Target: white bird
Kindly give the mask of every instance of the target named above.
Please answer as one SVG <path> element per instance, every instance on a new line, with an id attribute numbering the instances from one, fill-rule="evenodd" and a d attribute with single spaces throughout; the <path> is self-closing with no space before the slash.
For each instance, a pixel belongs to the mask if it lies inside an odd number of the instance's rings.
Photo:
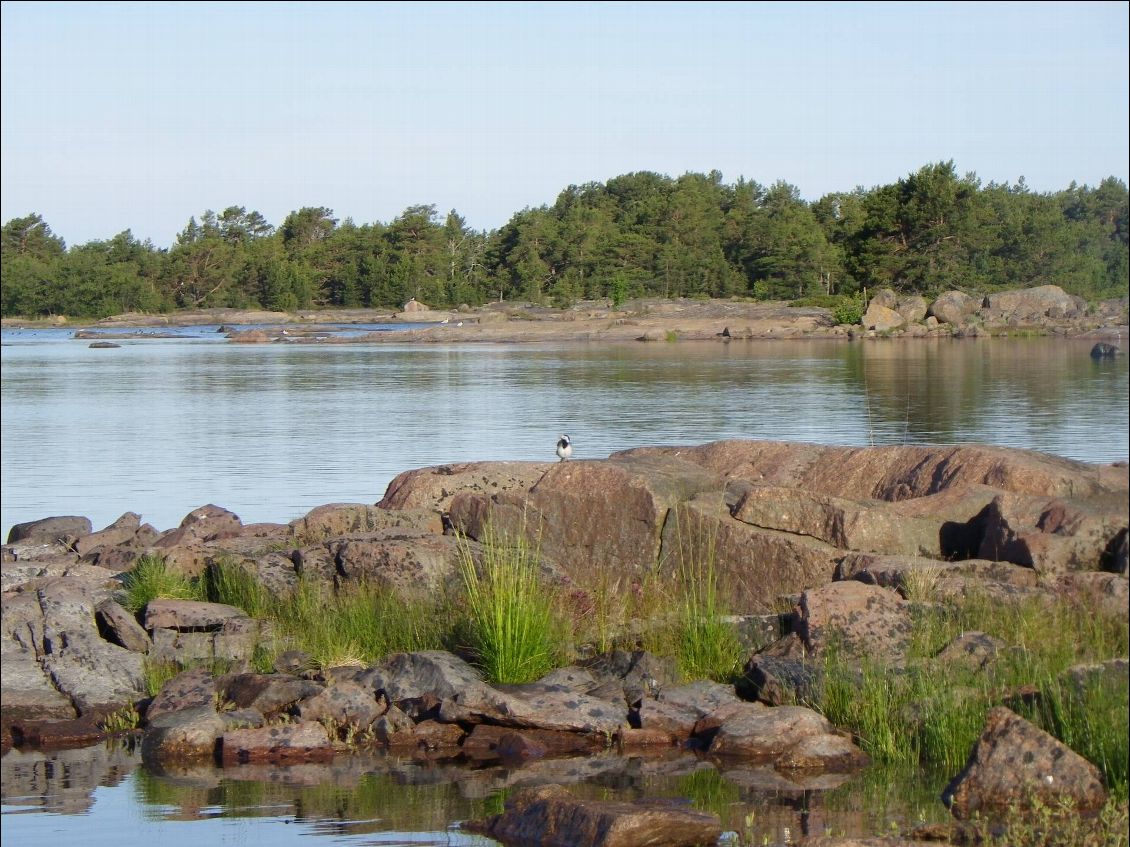
<path id="1" fill-rule="evenodd" d="M 556 447 L 556 453 L 561 461 L 568 459 L 572 454 L 573 449 L 569 436 L 563 434 L 558 441 Z"/>

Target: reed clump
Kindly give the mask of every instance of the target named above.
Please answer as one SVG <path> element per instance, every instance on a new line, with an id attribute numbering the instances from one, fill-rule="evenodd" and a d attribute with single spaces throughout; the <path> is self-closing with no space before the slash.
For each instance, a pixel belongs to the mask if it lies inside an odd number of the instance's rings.
<path id="1" fill-rule="evenodd" d="M 559 613 L 554 593 L 540 573 L 540 555 L 521 532 L 510 538 L 488 525 L 477 554 L 467 542 L 461 547 L 460 572 L 463 581 L 465 618 L 461 627 L 469 641 L 467 645 L 487 678 L 493 682 L 516 683 L 532 681 L 560 665 L 565 658 L 564 646 L 568 640 L 565 621 Z"/>

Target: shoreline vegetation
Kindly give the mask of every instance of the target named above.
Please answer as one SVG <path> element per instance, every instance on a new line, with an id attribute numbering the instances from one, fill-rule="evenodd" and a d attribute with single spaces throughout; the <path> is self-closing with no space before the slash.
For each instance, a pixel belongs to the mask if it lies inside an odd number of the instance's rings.
<path id="1" fill-rule="evenodd" d="M 758 302 L 747 299 L 638 299 L 615 304 L 608 300 L 583 302 L 564 309 L 524 302 L 502 302 L 450 310 L 435 309 L 412 299 L 397 311 L 374 309 L 333 309 L 280 312 L 223 308 L 156 314 L 128 313 L 91 321 L 58 316 L 38 319 L 3 318 L 4 329 L 74 328 L 75 338 L 99 341 L 175 337 L 178 329 L 213 325 L 231 341 L 241 343 L 426 343 L 651 342 L 885 338 L 1052 337 L 1118 341 L 1128 334 L 1127 298 L 1088 304 L 1053 285 L 976 298 L 957 292 L 945 292 L 931 303 L 918 296 L 900 296 L 891 289 L 881 289 L 869 297 L 824 297 L 802 302 Z"/>
<path id="2" fill-rule="evenodd" d="M 642 171 L 563 189 L 553 203 L 517 211 L 503 227 L 488 231 L 472 229 L 455 209 L 443 214 L 433 205 L 412 205 L 391 222 L 358 223 L 325 207 L 302 207 L 275 226 L 257 211 L 239 205 L 191 216 L 168 248 L 135 238 L 130 230 L 69 248 L 37 212 L 7 221 L 0 230 L 0 318 L 63 315 L 94 320 L 131 311 L 166 315 L 181 310 L 226 308 L 292 312 L 311 309 L 398 309 L 411 299 L 447 310 L 493 302 L 525 302 L 566 310 L 582 302 L 608 300 L 617 308 L 634 299 L 745 298 L 758 302 L 866 297 L 865 292 L 891 287 L 901 295 L 933 298 L 947 290 L 984 295 L 1052 284 L 1091 303 L 1125 296 L 1130 288 L 1130 193 L 1123 181 L 1111 176 L 1095 187 L 1071 185 L 1058 192 L 1034 193 L 1024 184 L 983 184 L 975 174 L 958 175 L 952 161 L 931 163 L 892 184 L 832 193 L 809 203 L 796 187 L 780 180 L 767 186 L 742 178 L 726 184 L 718 171 L 671 176 Z"/>

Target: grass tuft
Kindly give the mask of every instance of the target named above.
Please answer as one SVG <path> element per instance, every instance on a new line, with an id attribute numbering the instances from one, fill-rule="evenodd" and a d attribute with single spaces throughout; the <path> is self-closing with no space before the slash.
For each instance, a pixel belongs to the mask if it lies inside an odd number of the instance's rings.
<path id="1" fill-rule="evenodd" d="M 169 568 L 164 558 L 146 554 L 138 559 L 133 569 L 127 572 L 123 580 L 124 599 L 122 604 L 126 609 L 135 614 L 143 609 L 152 599 L 174 599 L 197 600 L 205 599 L 199 583 L 191 580 L 183 574 Z"/>
<path id="2" fill-rule="evenodd" d="M 249 616 L 260 619 L 268 616 L 272 610 L 272 597 L 264 585 L 247 568 L 228 559 L 222 558 L 207 568 L 202 578 L 202 591 L 209 601 L 233 606 L 242 610 Z"/>
<path id="3" fill-rule="evenodd" d="M 540 557 L 521 533 L 511 540 L 488 525 L 483 539 L 479 562 L 468 544 L 461 547 L 460 567 L 467 604 L 466 631 L 478 663 L 489 680 L 501 683 L 518 683 L 534 680 L 555 668 L 562 657 L 563 626 L 555 612 L 553 594 L 539 574 Z"/>

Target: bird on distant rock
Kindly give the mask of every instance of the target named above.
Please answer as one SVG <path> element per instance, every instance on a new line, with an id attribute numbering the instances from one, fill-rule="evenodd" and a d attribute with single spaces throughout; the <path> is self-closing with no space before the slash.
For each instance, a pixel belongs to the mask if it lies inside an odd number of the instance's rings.
<path id="1" fill-rule="evenodd" d="M 572 454 L 573 449 L 569 435 L 561 435 L 556 446 L 556 453 L 561 461 L 567 460 Z"/>

